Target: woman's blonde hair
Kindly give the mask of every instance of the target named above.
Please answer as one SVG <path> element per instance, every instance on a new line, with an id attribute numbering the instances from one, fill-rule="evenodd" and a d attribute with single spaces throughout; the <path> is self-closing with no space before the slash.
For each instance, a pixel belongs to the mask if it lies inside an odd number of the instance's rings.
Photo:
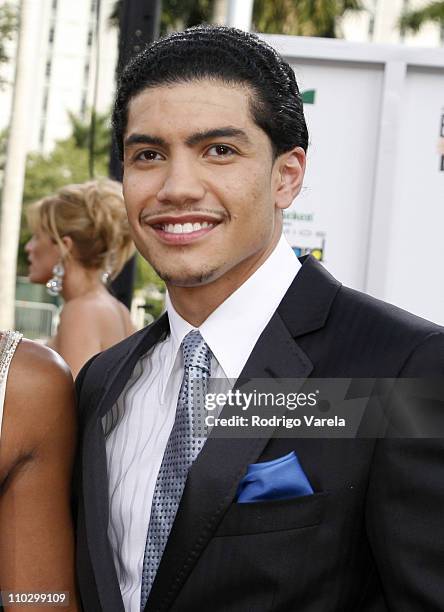
<path id="1" fill-rule="evenodd" d="M 31 231 L 44 231 L 59 245 L 63 258 L 68 256 L 67 250 L 61 238 L 67 236 L 71 238 L 75 247 L 72 255 L 84 268 L 109 270 L 111 278 L 115 278 L 134 251 L 134 245 L 129 233 L 129 227 L 122 194 L 121 183 L 108 179 L 99 179 L 80 184 L 73 184 L 62 187 L 54 195 L 48 196 L 28 206 L 27 217 Z"/>

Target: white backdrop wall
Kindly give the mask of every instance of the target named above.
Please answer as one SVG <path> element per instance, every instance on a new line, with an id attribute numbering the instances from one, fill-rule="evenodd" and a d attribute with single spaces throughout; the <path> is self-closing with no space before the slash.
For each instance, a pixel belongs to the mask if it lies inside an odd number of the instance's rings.
<path id="1" fill-rule="evenodd" d="M 301 91 L 309 101 L 304 106 L 310 134 L 307 171 L 303 190 L 285 216 L 285 233 L 298 255 L 310 251 L 343 283 L 387 301 L 444 325 L 444 254 L 440 244 L 444 242 L 444 154 L 444 50 L 411 48 L 401 46 L 352 43 L 346 41 L 276 36 L 263 36 L 293 65 Z"/>

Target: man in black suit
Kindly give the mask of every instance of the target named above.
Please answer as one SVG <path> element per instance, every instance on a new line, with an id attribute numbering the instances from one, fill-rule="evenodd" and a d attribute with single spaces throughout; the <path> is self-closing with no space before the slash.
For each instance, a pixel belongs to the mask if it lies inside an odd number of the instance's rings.
<path id="1" fill-rule="evenodd" d="M 187 415 L 194 408 L 187 392 L 191 370 L 208 385 L 208 376 L 249 379 L 362 378 L 443 376 L 444 336 L 440 327 L 341 285 L 313 257 L 297 260 L 282 235 L 282 213 L 302 188 L 308 137 L 298 88 L 292 70 L 275 51 L 255 36 L 228 28 L 201 27 L 172 35 L 147 47 L 126 69 L 120 81 L 114 113 L 114 126 L 124 165 L 124 195 L 133 236 L 139 250 L 165 281 L 168 289 L 167 312 L 157 322 L 89 361 L 77 379 L 82 433 L 76 479 L 78 502 L 78 571 L 80 592 L 85 611 L 157 610 L 231 612 L 289 611 L 427 611 L 444 609 L 443 551 L 444 447 L 442 440 L 288 438 L 271 435 L 254 438 L 208 438 L 202 448 L 188 437 Z M 261 481 L 269 493 L 241 499 L 240 491 L 253 472 L 265 474 L 270 465 L 275 471 Z M 287 492 L 277 492 L 281 461 L 293 460 Z"/>

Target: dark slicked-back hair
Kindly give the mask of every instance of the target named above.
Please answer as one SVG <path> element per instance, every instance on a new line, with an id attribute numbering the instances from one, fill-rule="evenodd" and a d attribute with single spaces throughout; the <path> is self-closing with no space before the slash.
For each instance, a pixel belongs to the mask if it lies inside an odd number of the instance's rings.
<path id="1" fill-rule="evenodd" d="M 234 28 L 203 25 L 169 35 L 149 45 L 125 66 L 119 81 L 113 115 L 114 134 L 121 159 L 123 159 L 123 137 L 126 130 L 129 102 L 144 89 L 164 85 L 172 85 L 206 79 L 216 80 L 231 85 L 247 85 L 251 91 L 250 109 L 254 122 L 269 136 L 275 157 L 298 146 L 307 151 L 308 133 L 297 83 L 292 69 L 272 47 L 255 35 Z"/>

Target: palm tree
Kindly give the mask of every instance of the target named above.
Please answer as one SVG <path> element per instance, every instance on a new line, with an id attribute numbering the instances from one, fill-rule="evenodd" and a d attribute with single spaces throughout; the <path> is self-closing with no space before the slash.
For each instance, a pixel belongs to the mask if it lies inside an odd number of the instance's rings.
<path id="1" fill-rule="evenodd" d="M 431 3 L 421 9 L 414 10 L 405 12 L 401 17 L 399 24 L 402 31 L 410 31 L 413 33 L 417 33 L 424 23 L 431 22 L 436 23 L 444 29 L 444 1 L 440 0 Z"/>
<path id="2" fill-rule="evenodd" d="M 316 36 L 332 38 L 338 36 L 338 21 L 346 12 L 363 10 L 362 0 L 275 0 L 271 2 L 267 0 L 255 0 L 253 15 L 254 29 L 264 33 L 278 33 L 303 36 Z"/>
<path id="3" fill-rule="evenodd" d="M 106 156 L 109 152 L 111 146 L 110 123 L 110 118 L 108 113 L 96 113 L 94 123 L 95 130 L 94 139 L 94 154 Z M 71 126 L 71 138 L 75 147 L 81 149 L 87 149 L 90 147 L 91 133 L 91 121 L 87 121 L 68 110 L 68 114 Z"/>

